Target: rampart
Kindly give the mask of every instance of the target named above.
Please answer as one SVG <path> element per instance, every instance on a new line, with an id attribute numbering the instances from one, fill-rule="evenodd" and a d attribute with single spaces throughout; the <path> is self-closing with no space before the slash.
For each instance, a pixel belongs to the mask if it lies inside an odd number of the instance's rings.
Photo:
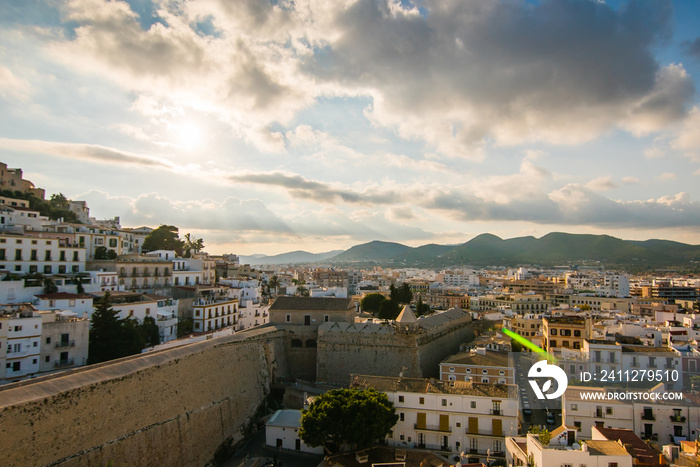
<path id="1" fill-rule="evenodd" d="M 34 380 L 0 387 L 0 466 L 101 466 L 113 461 L 116 466 L 202 466 L 212 459 L 217 448 L 224 443 L 237 441 L 243 438 L 242 432 L 276 379 L 290 377 L 283 332 L 270 325 L 230 336 L 83 368 Z"/>
<path id="2" fill-rule="evenodd" d="M 325 323 L 319 327 L 317 359 L 317 381 L 333 384 L 348 385 L 352 374 L 388 376 L 397 376 L 401 373 L 406 377 L 433 377 L 439 373 L 439 362 L 448 356 L 458 351 L 461 343 L 473 340 L 474 334 L 469 313 L 462 310 L 453 309 L 421 320 L 411 329 L 401 329 L 393 323 Z"/>

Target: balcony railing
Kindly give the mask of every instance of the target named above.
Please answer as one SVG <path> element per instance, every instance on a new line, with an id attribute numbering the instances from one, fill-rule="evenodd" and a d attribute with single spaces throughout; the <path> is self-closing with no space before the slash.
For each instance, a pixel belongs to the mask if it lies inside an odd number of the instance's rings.
<path id="1" fill-rule="evenodd" d="M 669 417 L 672 422 L 680 423 L 684 423 L 686 421 L 686 417 L 684 416 L 676 415 L 673 415 Z"/>
<path id="2" fill-rule="evenodd" d="M 499 416 L 503 414 L 502 410 L 500 409 L 493 409 L 490 411 L 491 415 Z"/>
<path id="3" fill-rule="evenodd" d="M 55 347 L 58 348 L 64 348 L 71 347 L 75 347 L 75 340 L 70 340 L 72 341 L 63 341 L 57 342 Z"/>
<path id="4" fill-rule="evenodd" d="M 653 421 L 655 420 L 655 417 L 653 413 L 649 412 L 642 412 L 642 417 L 641 415 L 642 420 L 646 420 Z"/>
<path id="5" fill-rule="evenodd" d="M 419 426 L 418 424 L 414 424 L 414 429 L 418 430 L 419 431 L 428 431 L 446 433 L 450 433 L 452 432 L 451 427 L 442 428 L 438 426 L 430 425 Z"/>
<path id="6" fill-rule="evenodd" d="M 65 367 L 74 365 L 74 359 L 68 359 L 66 360 L 55 360 L 54 364 L 56 368 Z"/>

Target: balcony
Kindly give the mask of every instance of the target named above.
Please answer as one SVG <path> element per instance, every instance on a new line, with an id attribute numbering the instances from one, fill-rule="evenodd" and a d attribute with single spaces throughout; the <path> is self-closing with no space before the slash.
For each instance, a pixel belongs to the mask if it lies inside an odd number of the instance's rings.
<path id="1" fill-rule="evenodd" d="M 452 432 L 451 427 L 444 427 L 442 428 L 438 426 L 431 425 L 419 426 L 418 424 L 414 424 L 414 429 L 418 431 L 438 432 L 441 433 L 450 433 Z"/>
<path id="2" fill-rule="evenodd" d="M 671 421 L 677 423 L 685 423 L 686 419 L 686 417 L 678 415 L 673 415 L 669 417 Z"/>
<path id="3" fill-rule="evenodd" d="M 654 412 L 642 412 L 641 418 L 642 420 L 655 421 L 655 417 L 653 413 Z"/>
<path id="4" fill-rule="evenodd" d="M 640 438 L 641 436 L 641 439 L 646 441 L 647 440 L 658 441 L 658 434 L 656 433 L 648 433 L 642 432 Z"/>
<path id="5" fill-rule="evenodd" d="M 69 359 L 65 360 L 55 360 L 53 365 L 57 368 L 67 367 L 75 365 L 74 364 L 74 359 Z"/>
<path id="6" fill-rule="evenodd" d="M 490 412 L 491 415 L 499 416 L 503 415 L 503 411 L 499 409 L 494 409 L 490 410 Z"/>
<path id="7" fill-rule="evenodd" d="M 57 342 L 55 346 L 55 348 L 59 349 L 60 348 L 64 348 L 75 347 L 75 340 L 70 340 L 72 341 L 65 341 Z"/>

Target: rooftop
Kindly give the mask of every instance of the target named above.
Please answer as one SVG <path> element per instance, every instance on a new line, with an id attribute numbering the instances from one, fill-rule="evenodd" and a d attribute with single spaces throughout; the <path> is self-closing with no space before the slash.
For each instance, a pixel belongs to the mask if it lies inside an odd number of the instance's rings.
<path id="1" fill-rule="evenodd" d="M 517 386 L 513 385 L 462 382 L 458 381 L 445 381 L 417 378 L 390 377 L 361 375 L 354 375 L 350 387 L 358 389 L 367 389 L 372 388 L 384 392 L 408 392 L 426 394 L 445 394 L 462 395 L 482 397 L 517 398 Z"/>
<path id="2" fill-rule="evenodd" d="M 656 465 L 658 460 L 658 453 L 637 436 L 632 430 L 626 429 L 618 429 L 599 427 L 594 428 L 608 440 L 621 442 L 626 448 L 633 458 L 638 459 L 639 463 L 652 465 Z"/>
<path id="3" fill-rule="evenodd" d="M 269 311 L 341 311 L 354 310 L 355 306 L 351 298 L 312 297 L 278 297 L 270 307 Z"/>
<path id="4" fill-rule="evenodd" d="M 461 352 L 453 355 L 444 360 L 442 363 L 448 363 L 464 365 L 499 367 L 509 367 L 508 354 L 504 352 L 499 352 L 490 350 L 486 350 L 484 354 L 473 352 Z"/>
<path id="5" fill-rule="evenodd" d="M 629 454 L 620 444 L 615 441 L 605 440 L 587 440 L 585 442 L 588 447 L 589 455 L 616 456 L 628 456 Z"/>

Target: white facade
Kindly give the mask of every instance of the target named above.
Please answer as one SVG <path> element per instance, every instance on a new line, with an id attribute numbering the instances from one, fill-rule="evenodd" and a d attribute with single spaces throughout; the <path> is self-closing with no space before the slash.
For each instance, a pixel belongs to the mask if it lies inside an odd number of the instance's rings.
<path id="1" fill-rule="evenodd" d="M 85 317 L 90 319 L 94 311 L 93 302 L 93 298 L 91 295 L 57 292 L 58 293 L 36 295 L 35 305 L 38 310 L 47 310 L 51 311 L 58 310 L 70 310 L 80 317 Z"/>
<path id="2" fill-rule="evenodd" d="M 87 364 L 89 341 L 89 319 L 81 318 L 71 311 L 39 311 L 42 319 L 40 372 L 52 372 L 85 365 Z"/>
<path id="3" fill-rule="evenodd" d="M 299 432 L 301 425 L 301 411 L 297 410 L 278 410 L 269 420 L 266 424 L 266 444 L 271 447 L 317 454 L 324 454 L 324 448 L 320 446 L 314 448 L 307 445 L 300 439 Z"/>
<path id="4" fill-rule="evenodd" d="M 209 300 L 203 298 L 193 302 L 193 332 L 201 332 L 212 331 L 231 326 L 235 327 L 238 323 L 238 316 L 239 302 L 237 299 Z"/>
<path id="5" fill-rule="evenodd" d="M 456 454 L 464 451 L 470 462 L 485 462 L 488 455 L 491 461 L 505 458 L 505 437 L 518 435 L 519 403 L 516 386 L 428 380 L 407 378 L 356 376 L 351 386 L 362 389 L 372 387 L 385 393 L 396 408 L 399 419 L 386 440 L 388 444 L 400 448 L 420 448 Z"/>
<path id="6" fill-rule="evenodd" d="M 254 304 L 251 302 L 245 302 L 245 304 L 242 303 L 239 308 L 238 321 L 236 328 L 236 330 L 243 330 L 269 323 L 269 306 L 262 306 L 259 304 Z"/>
<path id="7" fill-rule="evenodd" d="M 127 318 L 136 319 L 139 323 L 143 323 L 144 318 L 149 316 L 156 320 L 162 344 L 176 338 L 178 318 L 177 319 L 178 300 L 167 297 L 162 297 L 150 295 L 142 295 L 140 300 L 120 303 L 113 303 L 112 308 L 119 313 L 119 318 L 123 319 Z"/>
<path id="8" fill-rule="evenodd" d="M 42 321 L 41 315 L 30 305 L 25 304 L 14 306 L 0 306 L 5 310 L 0 316 L 0 327 L 3 328 L 0 344 L 4 350 L 4 359 L 1 363 L 0 374 L 5 382 L 18 380 L 39 372 L 41 343 Z"/>
<path id="9" fill-rule="evenodd" d="M 86 252 L 85 248 L 69 246 L 57 238 L 36 237 L 25 235 L 0 234 L 0 270 L 4 270 L 10 273 L 21 274 L 40 273 L 49 275 L 59 273 L 59 274 L 83 272 L 85 268 Z"/>
<path id="10" fill-rule="evenodd" d="M 553 467 L 632 467 L 633 463 L 631 455 L 620 445 L 614 441 L 592 441 L 576 443 L 572 446 L 566 445 L 555 445 L 551 442 L 549 446 L 543 446 L 536 435 L 529 434 L 525 437 L 506 438 L 507 452 L 507 466 Z M 527 446 L 524 451 L 521 446 Z"/>

